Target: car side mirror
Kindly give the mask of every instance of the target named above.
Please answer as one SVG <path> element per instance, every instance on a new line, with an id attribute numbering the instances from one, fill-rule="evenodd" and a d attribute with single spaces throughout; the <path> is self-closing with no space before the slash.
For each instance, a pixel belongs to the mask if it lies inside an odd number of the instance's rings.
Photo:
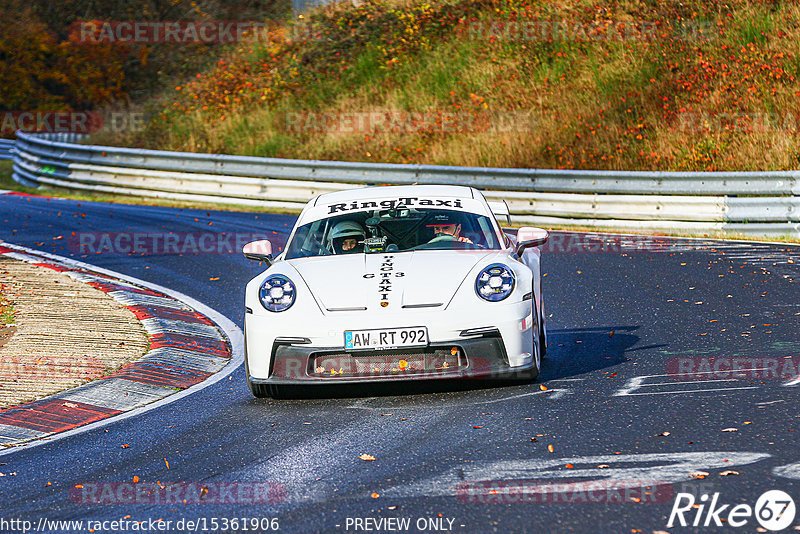
<path id="1" fill-rule="evenodd" d="M 272 246 L 270 240 L 261 240 L 248 243 L 243 248 L 243 255 L 248 259 L 266 263 L 268 267 L 273 263 Z"/>
<path id="2" fill-rule="evenodd" d="M 517 237 L 516 251 L 517 255 L 522 255 L 525 249 L 540 246 L 546 243 L 549 237 L 548 231 L 544 229 L 532 227 L 523 227 L 518 230 Z"/>

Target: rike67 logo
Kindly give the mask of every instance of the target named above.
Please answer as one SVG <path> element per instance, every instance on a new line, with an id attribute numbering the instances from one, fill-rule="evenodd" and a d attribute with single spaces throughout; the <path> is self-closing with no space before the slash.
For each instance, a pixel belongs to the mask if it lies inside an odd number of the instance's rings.
<path id="1" fill-rule="evenodd" d="M 748 524 L 754 516 L 760 526 L 771 531 L 779 531 L 788 527 L 793 523 L 796 513 L 795 503 L 791 496 L 781 490 L 771 490 L 762 494 L 756 501 L 754 506 L 742 503 L 734 505 L 720 503 L 720 493 L 716 492 L 712 495 L 704 494 L 700 497 L 698 502 L 692 493 L 677 493 L 667 524 L 668 529 L 677 525 L 684 527 L 690 526 L 695 527 L 723 526 L 740 527 Z"/>

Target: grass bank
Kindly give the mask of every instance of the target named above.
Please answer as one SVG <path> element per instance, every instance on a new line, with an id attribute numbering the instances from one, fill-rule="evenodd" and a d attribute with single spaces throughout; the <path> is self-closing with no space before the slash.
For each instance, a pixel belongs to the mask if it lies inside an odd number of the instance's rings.
<path id="1" fill-rule="evenodd" d="M 214 67 L 163 92 L 146 105 L 148 119 L 142 131 L 105 135 L 94 142 L 163 149 L 294 158 L 481 166 L 629 170 L 792 170 L 800 167 L 800 89 L 800 6 L 793 2 L 763 1 L 608 2 L 601 5 L 575 0 L 540 2 L 521 0 L 370 0 L 321 8 L 273 30 L 269 43 L 244 43 L 218 59 Z"/>

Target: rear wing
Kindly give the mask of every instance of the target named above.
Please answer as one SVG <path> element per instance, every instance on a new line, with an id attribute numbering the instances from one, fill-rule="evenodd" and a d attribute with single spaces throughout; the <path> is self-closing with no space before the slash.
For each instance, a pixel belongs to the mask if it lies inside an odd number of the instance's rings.
<path id="1" fill-rule="evenodd" d="M 498 218 L 505 217 L 509 225 L 511 225 L 510 212 L 509 208 L 505 200 L 501 200 L 499 201 L 487 201 L 490 208 L 493 214 Z"/>

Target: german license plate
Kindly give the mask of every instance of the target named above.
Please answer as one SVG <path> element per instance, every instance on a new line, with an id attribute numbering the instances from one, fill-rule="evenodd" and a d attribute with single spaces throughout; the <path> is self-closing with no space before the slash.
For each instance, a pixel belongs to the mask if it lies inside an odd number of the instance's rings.
<path id="1" fill-rule="evenodd" d="M 344 331 L 345 349 L 383 349 L 405 347 L 423 347 L 428 345 L 428 335 L 426 327 L 411 327 L 407 328 Z"/>

